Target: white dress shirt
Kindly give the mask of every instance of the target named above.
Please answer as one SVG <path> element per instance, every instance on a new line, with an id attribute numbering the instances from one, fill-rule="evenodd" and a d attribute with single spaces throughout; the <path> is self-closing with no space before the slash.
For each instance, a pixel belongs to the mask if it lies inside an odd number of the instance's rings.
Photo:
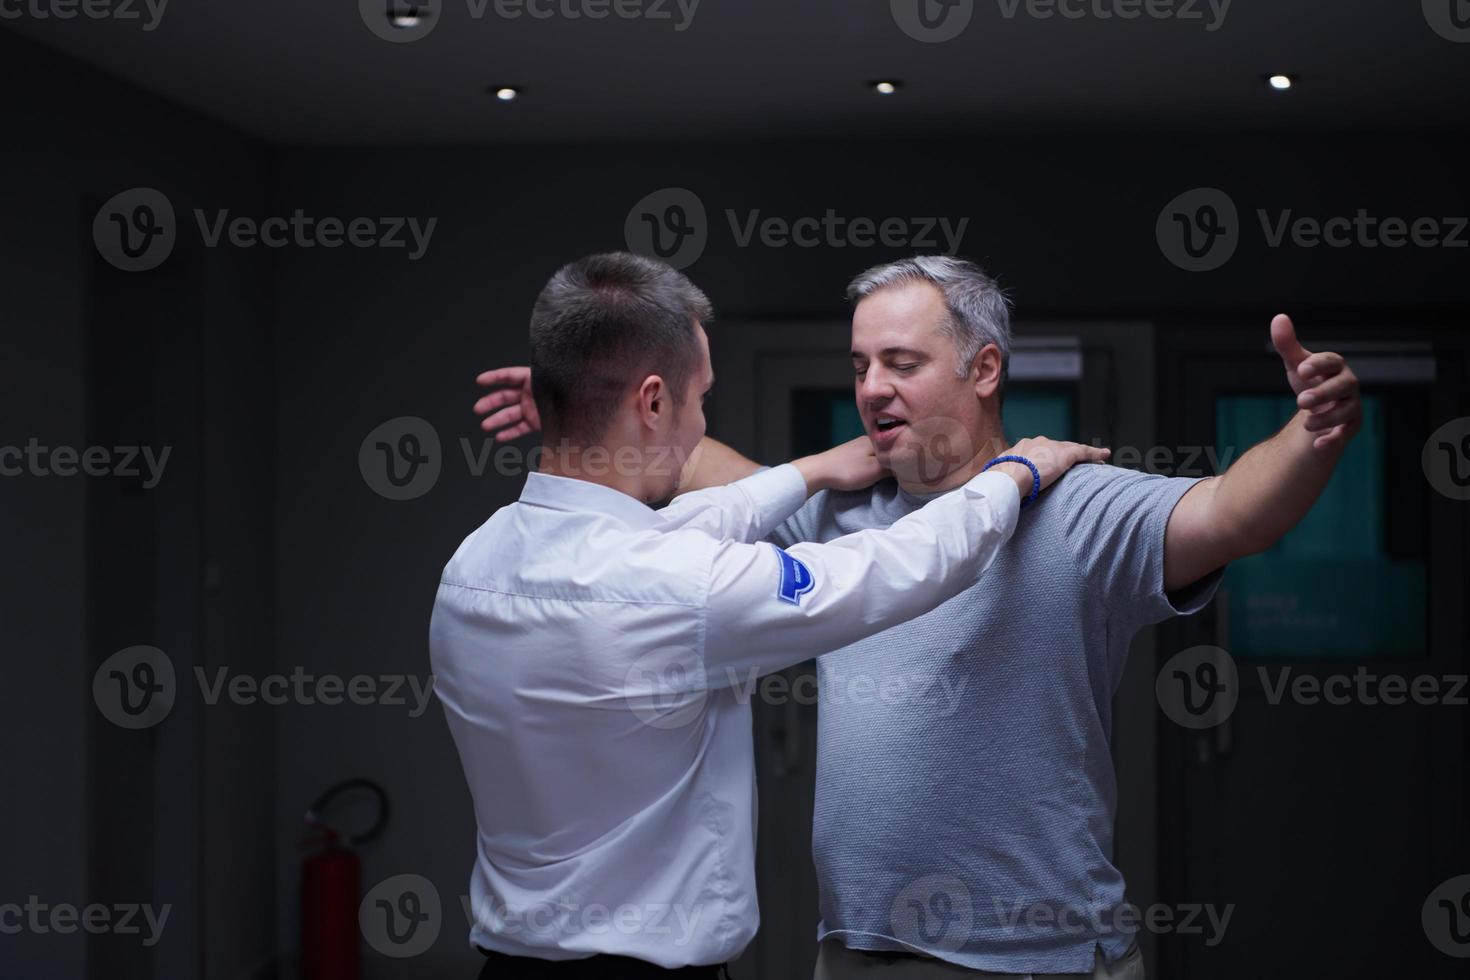
<path id="1" fill-rule="evenodd" d="M 796 468 L 785 464 L 722 488 L 686 494 L 661 511 L 590 481 L 531 473 L 519 501 L 501 509 L 465 539 L 444 571 L 429 632 L 435 682 L 473 799 L 478 833 L 471 883 L 472 943 L 508 954 L 560 960 L 608 952 L 671 967 L 721 963 L 738 956 L 758 930 L 754 852 L 756 801 L 749 686 L 753 680 L 922 614 L 971 585 L 1015 528 L 1020 497 L 1012 479 L 986 473 L 882 530 L 864 531 L 823 544 L 803 543 L 784 551 L 760 540 L 805 502 L 806 484 Z"/>

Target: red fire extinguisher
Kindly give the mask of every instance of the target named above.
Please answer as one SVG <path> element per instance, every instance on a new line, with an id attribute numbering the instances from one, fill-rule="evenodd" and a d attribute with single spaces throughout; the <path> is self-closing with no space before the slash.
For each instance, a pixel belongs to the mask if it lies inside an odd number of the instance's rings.
<path id="1" fill-rule="evenodd" d="M 303 845 L 314 850 L 302 863 L 301 922 L 301 980 L 360 980 L 360 935 L 358 917 L 361 889 L 361 862 L 354 849 L 379 837 L 387 822 L 390 808 L 384 788 L 370 780 L 358 778 L 344 781 L 325 790 L 305 812 L 306 835 Z M 320 817 L 327 806 L 345 793 L 364 790 L 376 796 L 377 818 L 365 831 L 346 837 Z"/>

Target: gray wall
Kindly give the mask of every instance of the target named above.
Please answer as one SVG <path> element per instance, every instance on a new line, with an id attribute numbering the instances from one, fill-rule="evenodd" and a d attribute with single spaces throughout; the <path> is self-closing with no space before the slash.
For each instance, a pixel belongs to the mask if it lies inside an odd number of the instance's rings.
<path id="1" fill-rule="evenodd" d="M 202 922 L 180 909 L 170 920 L 154 957 L 161 963 L 183 958 L 207 976 L 235 977 L 272 951 L 275 842 L 266 831 L 273 810 L 275 742 L 270 714 L 178 711 L 150 734 L 98 727 L 89 669 L 112 651 L 88 648 L 84 514 L 89 486 L 81 477 L 0 477 L 5 536 L 0 552 L 0 622 L 4 622 L 5 681 L 0 686 L 0 718 L 6 745 L 0 775 L 8 801 L 0 810 L 0 901 L 87 904 L 91 902 L 179 902 L 178 891 L 204 896 Z M 190 206 L 258 208 L 270 178 L 270 152 L 265 146 L 0 31 L 0 69 L 8 96 L 0 107 L 0 216 L 0 275 L 6 280 L 0 310 L 0 445 L 86 446 L 89 394 L 85 387 L 86 283 L 96 255 L 89 233 L 94 207 L 121 190 L 142 184 L 165 190 L 181 213 Z M 167 650 L 177 663 L 232 664 L 253 670 L 273 662 L 272 560 L 274 423 L 271 398 L 270 257 L 206 249 L 202 284 L 204 377 L 199 380 L 208 451 L 200 460 L 172 459 L 163 479 L 199 467 L 202 547 L 220 570 L 220 584 L 205 600 L 199 650 Z M 114 801 L 92 797 L 84 780 L 89 723 L 106 739 L 150 738 L 155 758 L 168 758 L 169 746 L 193 747 L 194 766 L 158 771 L 155 806 L 185 806 L 205 819 L 210 833 L 196 845 L 197 880 L 141 883 L 122 895 L 92 895 L 88 883 L 102 872 L 87 855 L 88 824 L 107 820 Z M 78 935 L 26 933 L 0 937 L 0 955 L 8 975 L 38 978 L 84 977 L 87 943 Z M 138 828 L 137 847 L 148 848 L 147 828 Z"/>

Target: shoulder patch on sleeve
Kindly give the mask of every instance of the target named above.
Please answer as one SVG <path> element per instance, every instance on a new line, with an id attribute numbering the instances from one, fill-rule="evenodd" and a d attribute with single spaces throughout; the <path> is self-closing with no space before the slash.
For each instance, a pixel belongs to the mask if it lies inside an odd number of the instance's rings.
<path id="1" fill-rule="evenodd" d="M 813 575 L 806 565 L 783 549 L 772 544 L 777 554 L 780 571 L 777 596 L 780 600 L 796 605 L 800 605 L 800 597 L 813 589 L 815 584 Z"/>

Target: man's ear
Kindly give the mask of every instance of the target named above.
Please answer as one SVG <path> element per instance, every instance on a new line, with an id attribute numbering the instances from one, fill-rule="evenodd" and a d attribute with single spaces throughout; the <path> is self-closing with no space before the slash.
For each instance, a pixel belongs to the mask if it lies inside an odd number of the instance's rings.
<path id="1" fill-rule="evenodd" d="M 660 418 L 668 413 L 670 406 L 667 387 L 660 375 L 650 375 L 643 380 L 637 391 L 637 403 L 640 421 L 648 428 L 657 428 Z"/>
<path id="2" fill-rule="evenodd" d="M 994 396 L 1000 387 L 1002 367 L 1002 357 L 999 347 L 992 343 L 984 346 L 976 356 L 971 371 L 977 396 L 983 400 Z"/>

